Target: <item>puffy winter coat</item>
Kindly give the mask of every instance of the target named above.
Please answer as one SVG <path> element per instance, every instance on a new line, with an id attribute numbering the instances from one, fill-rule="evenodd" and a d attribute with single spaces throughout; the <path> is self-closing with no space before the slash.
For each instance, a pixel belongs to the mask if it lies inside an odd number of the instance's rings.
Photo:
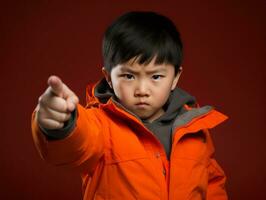
<path id="1" fill-rule="evenodd" d="M 123 109 L 111 98 L 105 103 L 100 103 L 99 99 L 94 97 L 94 88 L 87 93 L 88 101 L 88 106 L 85 108 L 79 104 L 77 108 L 77 117 L 76 124 L 73 130 L 66 138 L 58 140 L 49 140 L 42 132 L 35 120 L 35 111 L 32 117 L 32 131 L 34 142 L 40 154 L 47 162 L 60 166 L 70 166 L 79 170 L 82 178 L 83 186 L 83 200 L 89 200 L 118 199 L 131 200 L 135 199 L 144 200 L 226 200 L 227 196 L 224 185 L 226 178 L 223 171 L 214 158 L 214 148 L 209 130 L 222 122 L 229 117 L 217 111 L 211 106 L 196 107 L 191 107 L 186 104 L 183 105 L 184 112 L 176 118 L 173 124 L 172 145 L 170 160 L 167 159 L 163 146 L 153 134 L 152 132 L 148 130 L 138 118 Z"/>

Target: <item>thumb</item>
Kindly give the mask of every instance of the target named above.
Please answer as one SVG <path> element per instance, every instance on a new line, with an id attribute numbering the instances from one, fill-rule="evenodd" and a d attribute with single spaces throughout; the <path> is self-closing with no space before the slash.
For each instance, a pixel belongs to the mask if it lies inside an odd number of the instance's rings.
<path id="1" fill-rule="evenodd" d="M 63 84 L 60 78 L 56 76 L 53 75 L 49 77 L 48 80 L 48 84 L 51 88 L 51 90 L 56 96 L 63 97 Z"/>

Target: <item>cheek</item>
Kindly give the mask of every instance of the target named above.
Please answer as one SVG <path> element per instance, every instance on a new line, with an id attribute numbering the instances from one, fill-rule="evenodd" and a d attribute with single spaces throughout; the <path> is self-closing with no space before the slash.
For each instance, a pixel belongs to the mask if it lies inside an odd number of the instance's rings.
<path id="1" fill-rule="evenodd" d="M 117 97 L 121 100 L 126 99 L 131 97 L 131 89 L 132 91 L 131 87 L 124 83 L 119 83 L 116 85 L 114 85 L 114 91 Z"/>
<path id="2" fill-rule="evenodd" d="M 155 92 L 154 94 L 156 102 L 158 102 L 158 104 L 162 104 L 163 105 L 167 100 L 171 91 L 171 86 L 173 86 L 169 83 L 165 84 L 161 84 L 160 86 L 154 88 L 154 92 Z"/>
<path id="3" fill-rule="evenodd" d="M 157 104 L 160 106 L 164 105 L 166 102 L 169 96 L 169 93 L 163 92 L 161 94 L 160 92 L 160 96 L 159 94 L 157 99 L 156 97 Z"/>

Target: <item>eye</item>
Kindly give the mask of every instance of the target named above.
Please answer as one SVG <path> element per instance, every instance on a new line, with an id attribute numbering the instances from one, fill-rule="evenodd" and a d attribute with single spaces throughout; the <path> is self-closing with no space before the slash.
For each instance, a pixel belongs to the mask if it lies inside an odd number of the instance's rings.
<path id="1" fill-rule="evenodd" d="M 153 74 L 152 79 L 157 80 L 161 79 L 163 76 L 161 75 L 154 75 Z"/>
<path id="2" fill-rule="evenodd" d="M 122 74 L 121 76 L 128 80 L 133 80 L 134 78 L 135 77 L 131 74 Z"/>

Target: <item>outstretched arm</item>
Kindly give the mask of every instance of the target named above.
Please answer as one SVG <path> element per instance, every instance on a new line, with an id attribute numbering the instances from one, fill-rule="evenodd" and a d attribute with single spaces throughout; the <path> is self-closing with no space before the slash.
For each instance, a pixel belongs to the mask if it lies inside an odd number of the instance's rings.
<path id="1" fill-rule="evenodd" d="M 86 168 L 87 170 L 91 169 L 92 170 L 103 153 L 103 138 L 100 123 L 94 111 L 89 109 L 86 109 L 78 104 L 78 97 L 57 77 L 53 76 L 48 79 L 48 84 L 49 86 L 42 96 L 39 98 L 39 102 L 32 116 L 32 132 L 34 143 L 42 158 L 51 164 L 58 165 Z M 71 117 L 71 113 L 75 110 L 75 114 L 73 124 L 69 127 L 65 126 Z M 68 132 L 61 131 L 68 127 Z M 45 129 L 47 133 L 43 133 Z"/>

